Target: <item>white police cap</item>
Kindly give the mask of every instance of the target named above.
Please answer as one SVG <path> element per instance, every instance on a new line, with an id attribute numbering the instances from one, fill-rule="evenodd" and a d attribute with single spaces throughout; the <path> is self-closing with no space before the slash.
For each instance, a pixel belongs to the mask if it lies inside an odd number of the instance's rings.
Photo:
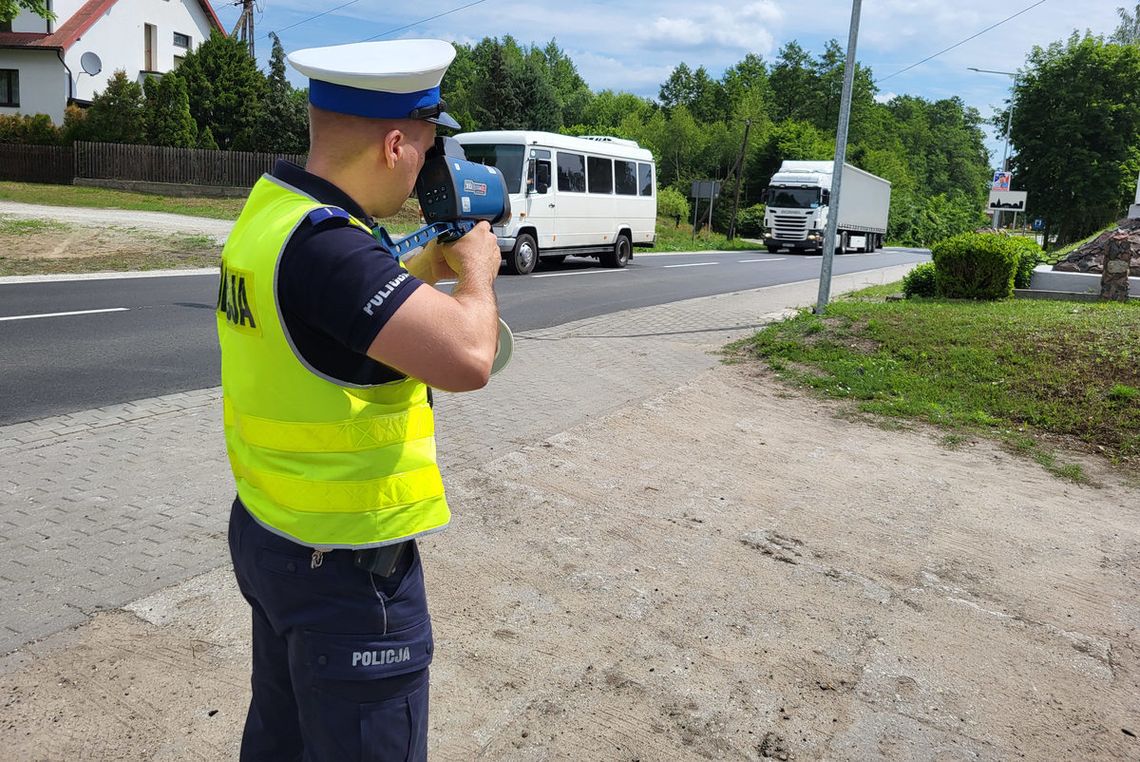
<path id="1" fill-rule="evenodd" d="M 330 111 L 372 118 L 401 119 L 422 119 L 457 131 L 461 126 L 447 113 L 440 92 L 440 82 L 456 54 L 451 42 L 432 39 L 401 40 L 366 42 L 299 50 L 288 55 L 287 59 L 292 66 L 310 79 L 309 100 L 314 106 Z"/>

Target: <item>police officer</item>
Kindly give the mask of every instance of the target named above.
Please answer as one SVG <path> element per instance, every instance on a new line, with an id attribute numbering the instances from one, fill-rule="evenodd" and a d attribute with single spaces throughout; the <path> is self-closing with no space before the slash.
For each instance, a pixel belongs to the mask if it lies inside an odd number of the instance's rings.
<path id="1" fill-rule="evenodd" d="M 289 56 L 290 64 L 309 77 L 311 148 L 305 168 L 281 161 L 255 185 L 224 249 L 217 317 L 222 363 L 225 439 L 237 488 L 228 537 L 238 583 L 252 610 L 252 695 L 241 746 L 242 760 L 416 760 L 426 758 L 428 672 L 433 646 L 417 537 L 445 527 L 450 517 L 437 461 L 429 386 L 456 392 L 477 389 L 487 382 L 496 350 L 498 316 L 492 285 L 501 261 L 496 239 L 486 222 L 452 244 L 432 244 L 401 264 L 372 236 L 376 219 L 393 215 L 410 195 L 438 126 L 459 129 L 441 101 L 439 83 L 456 52 L 440 40 L 401 40 L 301 50 Z M 451 296 L 429 286 L 444 277 L 458 279 Z"/>

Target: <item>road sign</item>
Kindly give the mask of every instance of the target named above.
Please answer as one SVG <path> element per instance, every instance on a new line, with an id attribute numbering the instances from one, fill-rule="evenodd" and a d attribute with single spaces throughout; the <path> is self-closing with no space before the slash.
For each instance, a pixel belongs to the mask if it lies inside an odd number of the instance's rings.
<path id="1" fill-rule="evenodd" d="M 1011 187 L 1012 173 L 999 171 L 993 174 L 992 190 L 999 191 L 1009 191 Z"/>
<path id="2" fill-rule="evenodd" d="M 1032 226 L 1033 231 L 1043 231 L 1045 228 L 1045 220 L 1038 218 L 1033 221 Z"/>
<path id="3" fill-rule="evenodd" d="M 721 184 L 719 181 L 701 180 L 703 181 L 692 181 L 690 197 L 700 199 L 711 198 L 719 195 Z"/>
<path id="4" fill-rule="evenodd" d="M 1025 211 L 1027 199 L 1027 192 L 1021 191 L 1005 191 L 991 190 L 989 198 L 988 211 L 1001 211 L 1023 212 Z"/>

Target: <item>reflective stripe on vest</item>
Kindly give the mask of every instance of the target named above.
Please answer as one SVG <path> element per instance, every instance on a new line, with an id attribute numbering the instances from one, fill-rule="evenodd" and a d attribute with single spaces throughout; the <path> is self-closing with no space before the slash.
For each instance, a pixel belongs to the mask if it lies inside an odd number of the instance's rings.
<path id="1" fill-rule="evenodd" d="M 298 356 L 285 329 L 275 293 L 279 258 L 294 230 L 312 210 L 327 207 L 266 175 L 256 184 L 224 248 L 218 296 L 217 323 L 222 355 L 224 426 L 228 453 L 241 501 L 261 524 L 304 545 L 323 548 L 356 548 L 388 544 L 442 528 L 450 519 L 436 457 L 433 418 L 426 385 L 412 378 L 374 386 L 356 387 L 325 377 Z M 365 224 L 353 218 L 351 222 L 367 231 Z"/>

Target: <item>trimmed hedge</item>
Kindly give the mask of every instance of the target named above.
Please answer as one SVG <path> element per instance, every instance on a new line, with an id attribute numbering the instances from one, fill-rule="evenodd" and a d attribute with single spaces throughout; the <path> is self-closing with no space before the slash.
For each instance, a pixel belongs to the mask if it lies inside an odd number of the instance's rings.
<path id="1" fill-rule="evenodd" d="M 936 295 L 936 285 L 935 266 L 933 262 L 925 262 L 918 265 L 903 277 L 903 292 L 907 298 L 918 297 L 932 297 Z"/>
<path id="2" fill-rule="evenodd" d="M 1019 236 L 1009 236 L 1008 240 L 1018 253 L 1018 262 L 1015 277 L 1015 288 L 1026 289 L 1030 287 L 1033 270 L 1040 262 L 1044 252 L 1035 240 Z"/>
<path id="3" fill-rule="evenodd" d="M 1027 267 L 1030 274 L 1035 265 L 1038 248 L 1030 242 L 1005 235 L 982 233 L 964 233 L 938 242 L 932 249 L 935 272 L 936 291 L 939 296 L 951 298 L 993 300 L 1009 298 L 1012 294 L 1021 267 Z"/>

